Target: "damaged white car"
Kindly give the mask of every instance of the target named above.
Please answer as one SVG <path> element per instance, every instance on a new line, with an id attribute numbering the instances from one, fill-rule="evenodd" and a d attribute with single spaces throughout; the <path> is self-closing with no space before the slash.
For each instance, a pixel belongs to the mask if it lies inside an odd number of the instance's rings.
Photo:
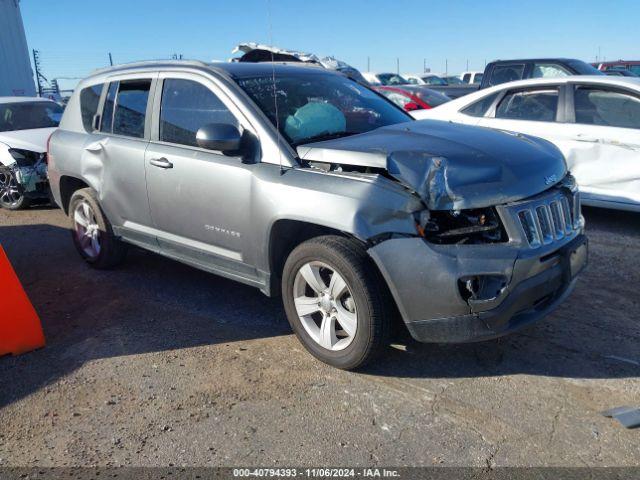
<path id="1" fill-rule="evenodd" d="M 0 207 L 14 211 L 25 207 L 35 200 L 48 198 L 49 192 L 47 176 L 46 144 L 48 139 L 58 125 L 64 110 L 56 103 L 47 99 L 23 97 L 0 97 Z"/>
<path id="2" fill-rule="evenodd" d="M 559 78 L 545 78 L 513 82 L 486 89 L 453 101 L 434 109 L 417 111 L 411 114 L 417 119 L 430 118 L 517 132 L 537 136 L 553 142 L 562 152 L 572 173 L 578 182 L 582 202 L 586 205 L 632 211 L 640 211 L 640 79 L 628 77 L 582 76 L 571 76 Z"/>

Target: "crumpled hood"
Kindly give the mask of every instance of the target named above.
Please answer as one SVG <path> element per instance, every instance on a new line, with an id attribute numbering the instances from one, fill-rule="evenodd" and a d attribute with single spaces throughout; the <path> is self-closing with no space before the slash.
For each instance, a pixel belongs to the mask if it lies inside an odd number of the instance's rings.
<path id="1" fill-rule="evenodd" d="M 365 133 L 338 139 L 302 145 L 297 148 L 298 155 L 303 160 L 386 169 L 390 175 L 417 193 L 430 210 L 445 210 L 489 207 L 518 200 L 540 193 L 561 180 L 567 172 L 565 160 L 560 151 L 551 143 L 535 137 L 503 131 L 430 120 L 423 120 L 384 127 Z"/>
<path id="2" fill-rule="evenodd" d="M 45 152 L 48 138 L 57 128 L 41 128 L 37 129 L 21 130 L 0 132 L 0 141 L 11 148 L 20 149 L 41 153 Z"/>

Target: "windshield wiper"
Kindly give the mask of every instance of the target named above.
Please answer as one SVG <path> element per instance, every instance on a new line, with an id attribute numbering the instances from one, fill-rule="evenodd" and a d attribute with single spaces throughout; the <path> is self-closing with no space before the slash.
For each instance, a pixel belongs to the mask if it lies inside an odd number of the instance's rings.
<path id="1" fill-rule="evenodd" d="M 311 143 L 328 140 L 336 139 L 348 136 L 355 135 L 363 132 L 340 131 L 342 132 L 337 132 L 329 133 L 327 132 L 317 135 L 303 139 L 300 141 L 292 143 L 293 146 L 296 147 L 303 144 Z"/>

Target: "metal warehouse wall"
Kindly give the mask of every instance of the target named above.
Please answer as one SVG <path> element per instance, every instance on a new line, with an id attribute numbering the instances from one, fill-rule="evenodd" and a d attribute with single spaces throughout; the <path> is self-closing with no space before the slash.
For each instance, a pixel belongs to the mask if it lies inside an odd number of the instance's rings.
<path id="1" fill-rule="evenodd" d="M 35 96 L 35 87 L 28 48 L 22 19 L 19 7 L 19 0 L 0 0 L 0 96 Z"/>

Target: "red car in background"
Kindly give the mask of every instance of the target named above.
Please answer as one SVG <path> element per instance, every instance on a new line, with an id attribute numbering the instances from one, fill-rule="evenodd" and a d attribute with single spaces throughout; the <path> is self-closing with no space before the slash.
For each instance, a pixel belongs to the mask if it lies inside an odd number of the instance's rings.
<path id="1" fill-rule="evenodd" d="M 628 70 L 637 75 L 640 75 L 640 61 L 636 60 L 619 60 L 615 61 L 611 61 L 591 64 L 599 70 L 603 71 L 614 70 Z"/>
<path id="2" fill-rule="evenodd" d="M 451 100 L 451 98 L 444 94 L 421 86 L 407 85 L 402 85 L 398 86 L 374 86 L 373 88 L 381 94 L 387 97 L 388 99 L 408 112 L 418 110 L 434 108 Z"/>

